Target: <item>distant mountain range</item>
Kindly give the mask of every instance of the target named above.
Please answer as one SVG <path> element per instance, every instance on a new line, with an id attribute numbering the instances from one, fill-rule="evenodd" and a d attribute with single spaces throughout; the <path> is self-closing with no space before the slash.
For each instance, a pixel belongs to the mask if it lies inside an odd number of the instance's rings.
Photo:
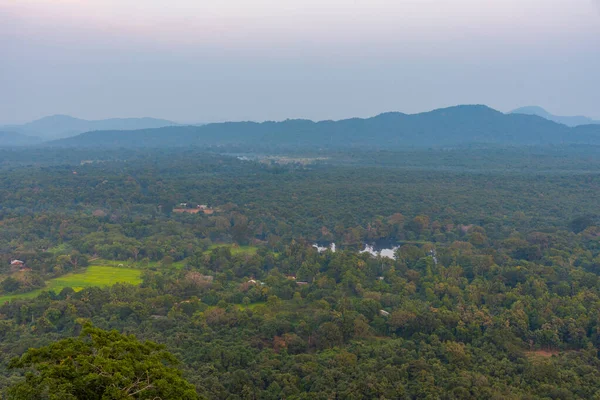
<path id="1" fill-rule="evenodd" d="M 14 132 L 10 132 L 0 131 L 0 147 L 9 146 L 26 146 L 38 144 L 42 142 L 41 138 L 29 136 L 20 133 Z"/>
<path id="2" fill-rule="evenodd" d="M 166 120 L 150 118 L 119 118 L 99 120 L 88 120 L 80 119 L 65 115 L 55 115 L 46 117 L 21 125 L 13 125 L 0 127 L 0 131 L 8 131 L 26 135 L 39 137 L 47 140 L 74 136 L 84 132 L 103 130 L 132 130 L 154 128 L 179 125 L 177 123 Z"/>
<path id="3" fill-rule="evenodd" d="M 90 121 L 59 115 L 40 119 L 23 125 L 0 127 L 0 147 L 37 145 L 59 147 L 168 147 L 191 146 L 214 147 L 237 147 L 241 150 L 296 149 L 387 148 L 456 146 L 478 144 L 519 145 L 585 144 L 600 145 L 600 125 L 593 124 L 593 120 L 583 117 L 556 117 L 537 107 L 527 107 L 505 114 L 481 105 L 464 105 L 410 115 L 397 112 L 386 113 L 367 119 L 355 118 L 337 121 L 288 120 L 280 122 L 235 122 L 217 123 L 198 126 L 182 126 L 171 121 L 149 118 L 133 118 Z M 583 126 L 579 122 L 589 122 Z"/>
<path id="4" fill-rule="evenodd" d="M 48 146 L 79 147 L 155 147 L 194 146 L 212 147 L 225 146 L 243 149 L 318 149 L 361 148 L 384 149 L 423 146 L 435 147 L 480 144 L 523 145 L 580 144 L 600 144 L 600 125 L 569 127 L 538 116 L 519 113 L 505 114 L 482 105 L 468 105 L 447 108 L 424 113 L 409 115 L 395 112 L 381 114 L 375 117 L 364 119 L 356 118 L 338 121 L 287 120 L 280 122 L 234 122 L 210 124 L 202 126 L 177 126 L 129 131 L 114 130 L 87 132 L 74 137 L 48 142 Z"/>
<path id="5" fill-rule="evenodd" d="M 536 115 L 554 122 L 560 123 L 568 126 L 573 127 L 583 125 L 596 124 L 600 124 L 600 121 L 591 119 L 591 118 L 583 116 L 558 116 L 551 114 L 544 109 L 538 106 L 530 106 L 528 107 L 523 107 L 512 111 L 511 114 L 517 114 Z"/>

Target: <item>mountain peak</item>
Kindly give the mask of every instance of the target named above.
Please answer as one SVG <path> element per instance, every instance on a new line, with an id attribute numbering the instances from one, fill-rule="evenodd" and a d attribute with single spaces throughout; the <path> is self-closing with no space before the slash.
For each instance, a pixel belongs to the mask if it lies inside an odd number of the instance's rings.
<path id="1" fill-rule="evenodd" d="M 552 115 L 543 108 L 539 106 L 527 106 L 525 107 L 521 107 L 510 112 L 512 114 L 523 114 L 532 115 L 544 116 L 548 116 Z"/>
<path id="2" fill-rule="evenodd" d="M 500 112 L 486 105 L 480 104 L 468 104 L 464 105 L 459 105 L 442 108 L 436 109 L 429 112 L 430 113 L 435 113 L 456 112 L 466 112 L 485 113 L 498 114 Z"/>
<path id="3" fill-rule="evenodd" d="M 47 116 L 40 118 L 28 123 L 29 124 L 33 124 L 41 122 L 52 122 L 50 121 L 59 122 L 63 122 L 80 121 L 82 120 L 65 114 L 55 114 L 53 115 Z"/>

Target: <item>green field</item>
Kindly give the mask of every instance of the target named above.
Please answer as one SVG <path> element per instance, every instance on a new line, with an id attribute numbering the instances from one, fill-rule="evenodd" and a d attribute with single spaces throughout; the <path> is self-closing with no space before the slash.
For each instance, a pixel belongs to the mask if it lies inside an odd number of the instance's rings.
<path id="1" fill-rule="evenodd" d="M 96 286 L 102 287 L 106 286 L 110 286 L 117 283 L 124 283 L 137 284 L 141 283 L 141 270 L 122 268 L 107 266 L 101 266 L 95 265 L 87 268 L 84 272 L 78 273 L 72 273 L 47 281 L 45 288 L 25 293 L 5 296 L 0 296 L 0 303 L 17 299 L 34 298 L 44 291 L 53 291 L 58 294 L 64 287 L 70 287 L 77 291 L 87 287 Z"/>
<path id="2" fill-rule="evenodd" d="M 90 260 L 90 266 L 107 266 L 112 267 L 140 269 L 151 268 L 159 268 L 163 266 L 162 261 L 151 261 L 147 262 L 141 261 L 136 262 L 131 260 L 126 261 L 118 260 L 111 260 L 99 258 Z M 214 249 L 226 247 L 230 249 L 232 255 L 239 255 L 243 254 L 250 255 L 254 255 L 257 253 L 258 247 L 254 246 L 234 246 L 230 244 L 212 244 L 203 254 L 208 254 Z M 180 260 L 172 263 L 170 266 L 180 269 L 184 268 L 186 264 L 186 260 Z"/>
<path id="3" fill-rule="evenodd" d="M 257 253 L 258 247 L 254 246 L 241 246 L 223 245 L 217 244 L 209 247 L 209 249 L 205 252 L 209 252 L 216 248 L 225 247 L 229 247 L 232 255 L 236 255 L 243 254 L 253 255 Z"/>

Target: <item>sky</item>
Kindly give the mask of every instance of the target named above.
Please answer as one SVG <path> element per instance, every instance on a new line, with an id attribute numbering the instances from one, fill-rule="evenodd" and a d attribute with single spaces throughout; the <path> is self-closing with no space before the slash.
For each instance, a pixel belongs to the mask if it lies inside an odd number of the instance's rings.
<path id="1" fill-rule="evenodd" d="M 336 119 L 371 116 L 389 111 L 412 113 L 460 104 L 486 104 L 501 111 L 537 104 L 558 115 L 585 115 L 600 119 L 600 0 L 153 0 L 0 0 L 0 124 L 21 123 L 52 114 L 66 114 L 87 119 L 148 116 L 188 123 L 233 120 L 282 120 L 287 118 Z"/>

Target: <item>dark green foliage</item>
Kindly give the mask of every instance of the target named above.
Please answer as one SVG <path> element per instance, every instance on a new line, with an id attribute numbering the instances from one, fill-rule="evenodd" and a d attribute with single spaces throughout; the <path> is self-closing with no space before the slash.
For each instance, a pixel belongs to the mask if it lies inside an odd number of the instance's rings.
<path id="1" fill-rule="evenodd" d="M 583 231 L 589 227 L 595 225 L 598 219 L 598 218 L 594 216 L 587 215 L 585 216 L 581 216 L 574 219 L 570 224 L 571 229 L 576 233 L 579 233 Z"/>
<path id="2" fill-rule="evenodd" d="M 11 293 L 15 292 L 19 289 L 21 285 L 20 281 L 12 277 L 7 277 L 7 278 L 3 280 L 0 284 L 0 290 L 3 292 L 7 293 Z"/>
<path id="3" fill-rule="evenodd" d="M 107 332 L 86 323 L 78 339 L 65 339 L 38 349 L 30 349 L 22 356 L 11 361 L 9 368 L 25 368 L 34 370 L 27 373 L 24 381 L 13 386 L 7 392 L 7 399 L 21 400 L 48 399 L 52 400 L 87 399 L 187 399 L 191 400 L 198 398 L 194 387 L 181 378 L 181 373 L 171 365 L 177 365 L 177 360 L 161 346 L 151 342 L 140 342 L 132 336 L 123 335 L 115 331 Z"/>

